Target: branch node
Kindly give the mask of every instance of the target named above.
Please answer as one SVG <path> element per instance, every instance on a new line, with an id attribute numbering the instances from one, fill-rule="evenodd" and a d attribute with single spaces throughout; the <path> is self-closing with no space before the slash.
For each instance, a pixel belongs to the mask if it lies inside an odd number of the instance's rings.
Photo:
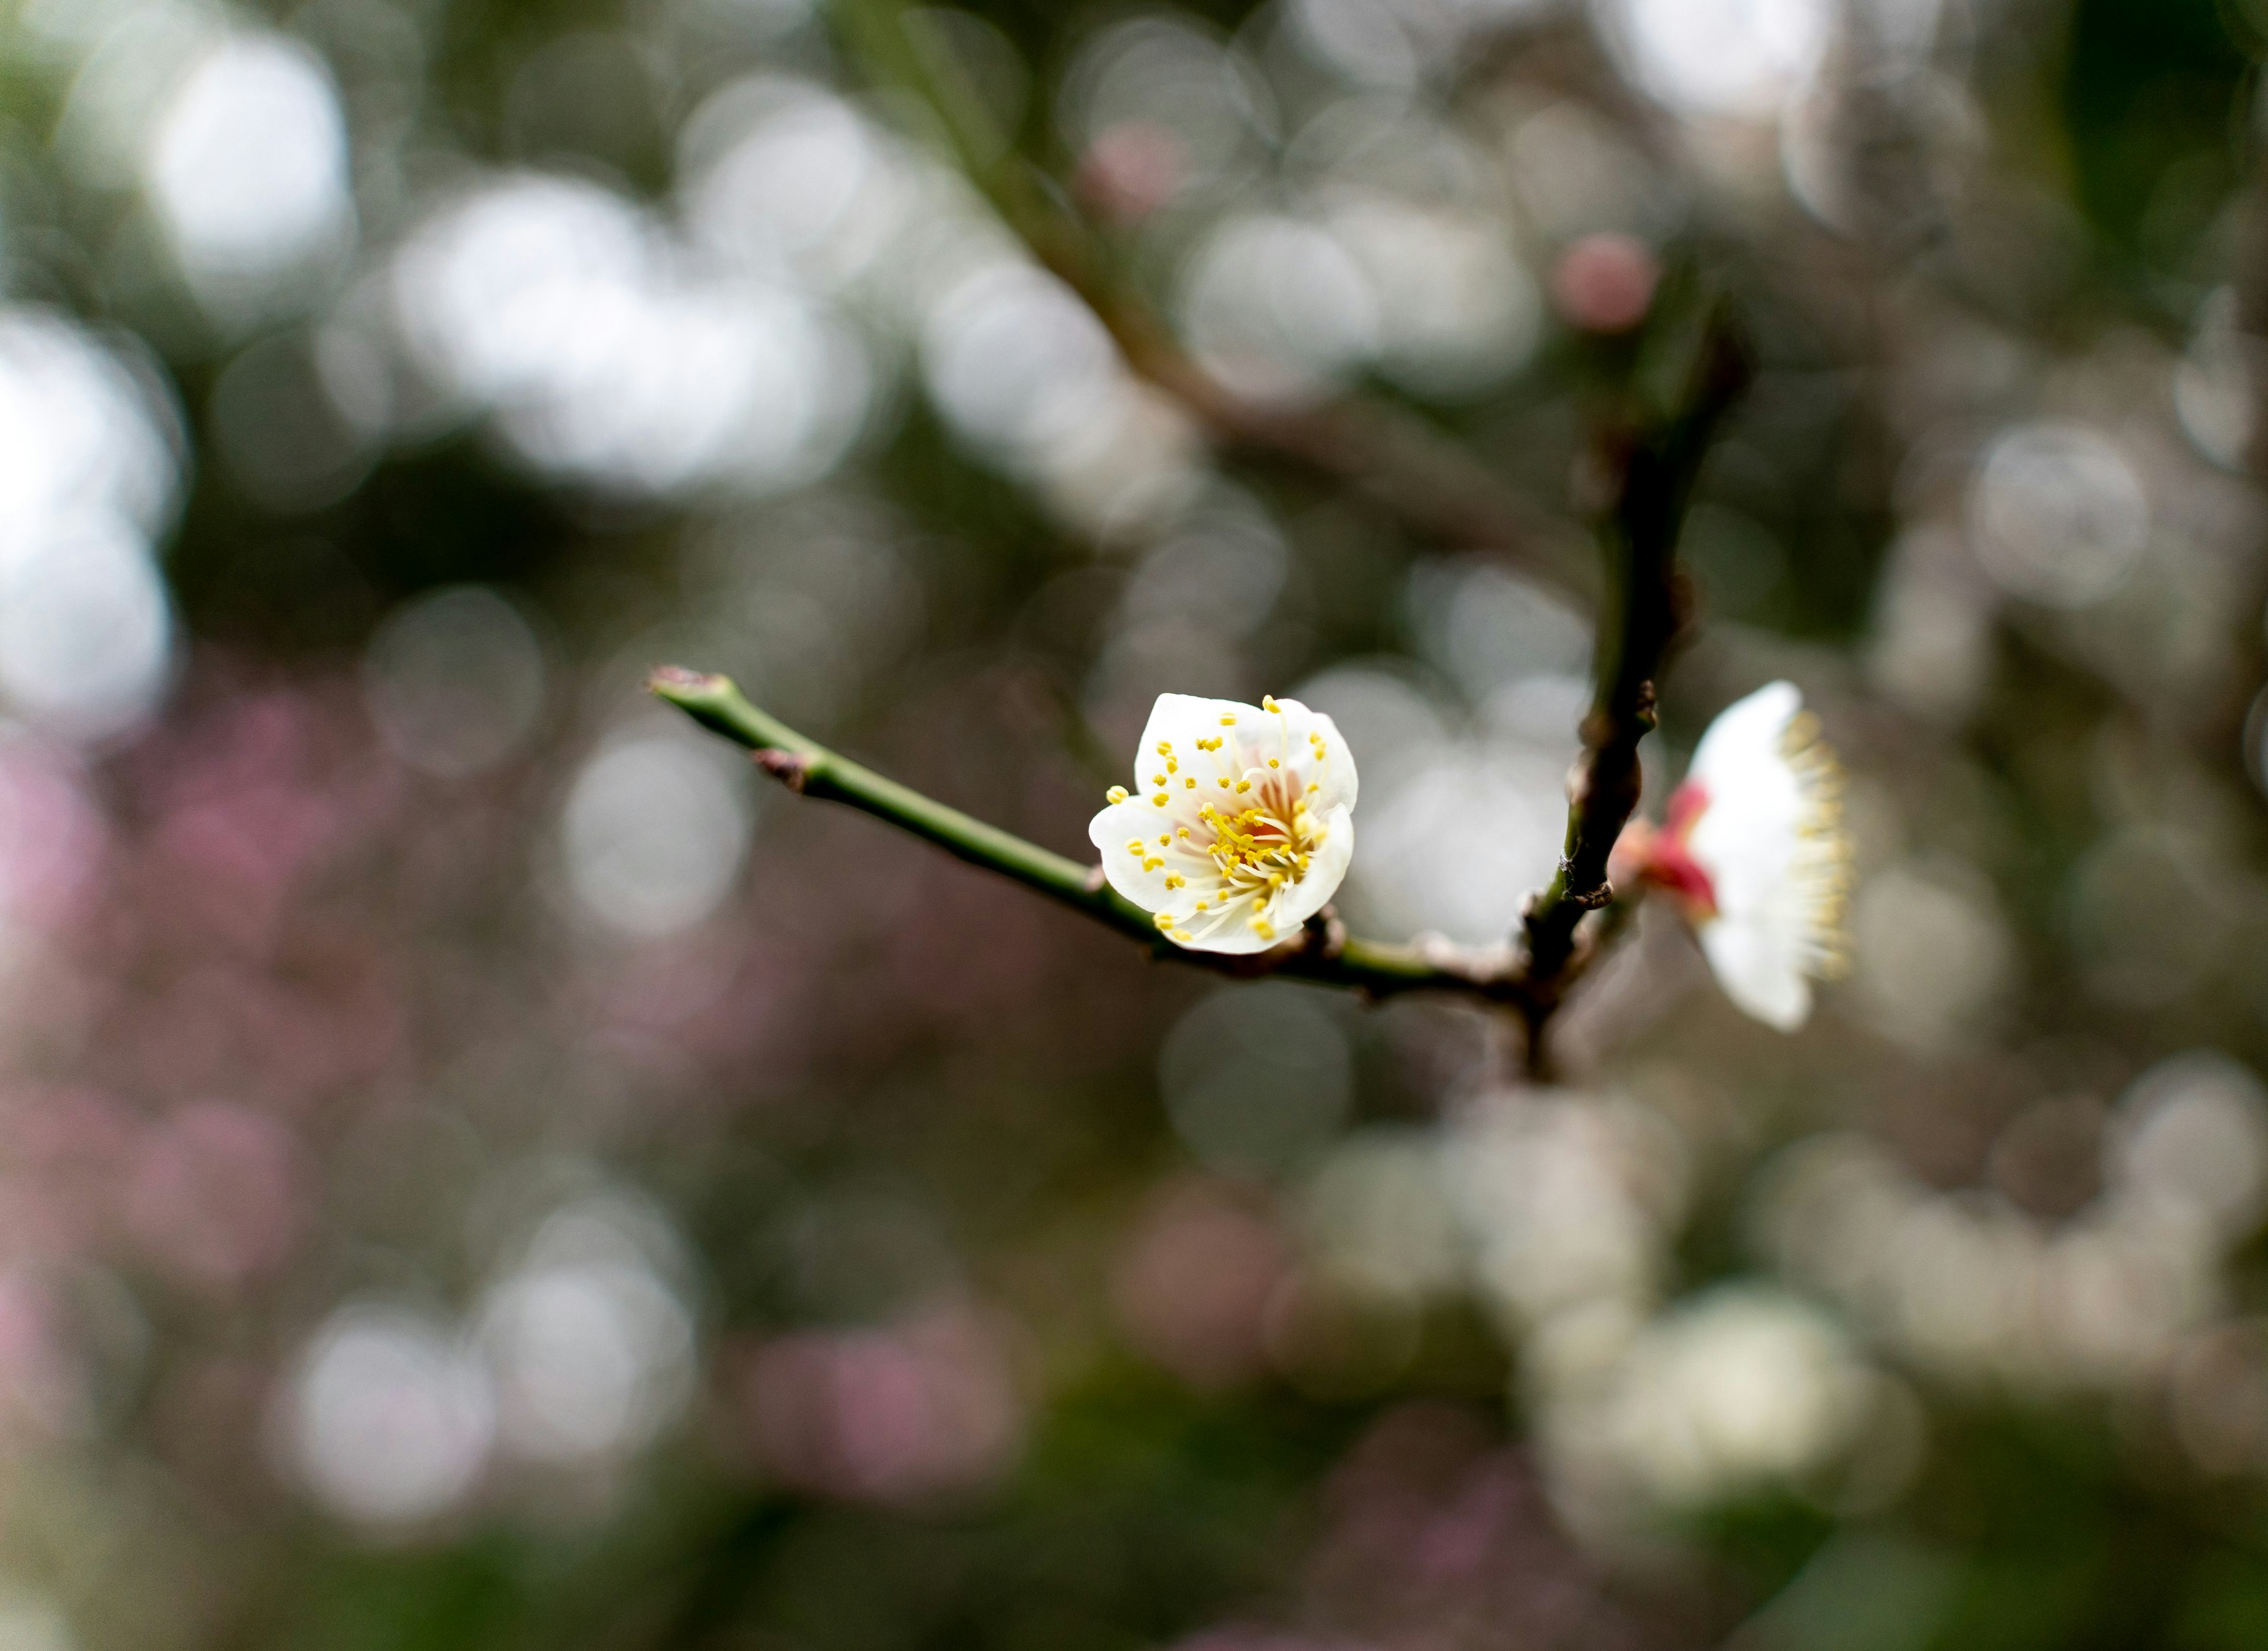
<path id="1" fill-rule="evenodd" d="M 1570 903 L 1585 912 L 1602 909 L 1612 903 L 1615 898 L 1615 891 L 1610 881 L 1602 880 L 1588 891 L 1580 890 L 1572 886 L 1572 879 L 1577 873 L 1570 860 L 1564 857 L 1558 862 L 1559 876 L 1570 882 L 1564 898 Z"/>
<path id="2" fill-rule="evenodd" d="M 809 758 L 799 752 L 768 747 L 752 751 L 753 760 L 769 774 L 794 792 L 800 794 L 805 791 L 810 773 L 811 762 Z"/>
<path id="3" fill-rule="evenodd" d="M 660 693 L 666 690 L 682 692 L 702 692 L 713 688 L 720 679 L 714 676 L 676 664 L 663 664 L 654 668 L 649 674 L 647 686 L 650 692 Z"/>

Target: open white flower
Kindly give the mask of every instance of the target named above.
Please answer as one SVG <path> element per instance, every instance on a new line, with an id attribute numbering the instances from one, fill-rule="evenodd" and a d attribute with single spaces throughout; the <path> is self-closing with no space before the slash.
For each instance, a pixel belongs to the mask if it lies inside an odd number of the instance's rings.
<path id="1" fill-rule="evenodd" d="M 1619 864 L 1673 893 L 1684 906 L 1720 986 L 1743 1012 L 1786 1031 L 1800 1027 L 1812 1008 L 1811 979 L 1831 977 L 1843 967 L 1842 922 L 1851 877 L 1850 848 L 1841 825 L 1841 774 L 1793 685 L 1780 680 L 1758 690 L 1722 712 L 1704 734 L 1684 781 L 1670 797 L 1660 828 L 1634 822 L 1616 852 Z"/>
<path id="2" fill-rule="evenodd" d="M 1262 706 L 1167 693 L 1157 699 L 1137 753 L 1134 790 L 1113 787 L 1109 805 L 1094 818 L 1089 829 L 1112 888 L 1153 915 L 1161 933 L 1192 950 L 1255 953 L 1291 937 L 1327 903 L 1344 876 L 1354 848 L 1351 815 L 1358 796 L 1352 756 L 1332 721 L 1294 701 L 1264 698 Z"/>

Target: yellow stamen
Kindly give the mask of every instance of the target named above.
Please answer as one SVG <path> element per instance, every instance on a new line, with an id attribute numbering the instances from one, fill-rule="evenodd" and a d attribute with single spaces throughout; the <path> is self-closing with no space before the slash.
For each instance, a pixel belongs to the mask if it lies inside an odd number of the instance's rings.
<path id="1" fill-rule="evenodd" d="M 1120 786 L 1113 786 L 1106 794 L 1108 801 L 1113 804 L 1121 803 L 1127 800 L 1130 795 L 1126 788 Z"/>

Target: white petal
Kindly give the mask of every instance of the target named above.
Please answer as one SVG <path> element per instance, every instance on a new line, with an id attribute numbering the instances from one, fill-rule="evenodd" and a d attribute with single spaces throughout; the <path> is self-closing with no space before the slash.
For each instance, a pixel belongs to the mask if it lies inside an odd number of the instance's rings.
<path id="1" fill-rule="evenodd" d="M 1311 858 L 1306 877 L 1284 890 L 1278 903 L 1277 928 L 1286 932 L 1307 921 L 1329 902 L 1345 877 L 1354 848 L 1354 833 L 1350 810 L 1340 806 L 1324 817 L 1325 837 Z"/>
<path id="2" fill-rule="evenodd" d="M 1190 941 L 1179 943 L 1187 950 L 1223 954 L 1250 954 L 1263 951 L 1292 937 L 1298 926 L 1287 928 L 1278 924 L 1271 924 L 1272 934 L 1264 936 L 1250 927 L 1250 902 L 1240 900 L 1238 912 L 1206 928 L 1183 928 L 1194 936 Z"/>
<path id="3" fill-rule="evenodd" d="M 1290 764 L 1304 783 L 1319 781 L 1319 789 L 1309 797 L 1310 807 L 1319 815 L 1355 805 L 1359 791 L 1356 761 L 1350 747 L 1329 715 L 1312 710 L 1299 701 L 1278 700 L 1292 757 Z M 1318 761 L 1311 736 L 1322 736 L 1324 756 Z"/>
<path id="4" fill-rule="evenodd" d="M 1786 750 L 1787 728 L 1802 706 L 1800 693 L 1787 682 L 1776 682 L 1735 703 L 1713 722 L 1696 752 L 1688 778 L 1701 788 L 1707 801 L 1688 839 L 1688 851 L 1711 878 L 1718 912 L 1734 921 L 1746 919 L 1778 898 L 1796 862 L 1808 807 L 1804 782 L 1789 760 Z"/>
<path id="5" fill-rule="evenodd" d="M 1170 753 L 1187 773 L 1201 754 L 1196 741 L 1229 737 L 1239 725 L 1256 721 L 1266 715 L 1257 708 L 1229 701 L 1168 693 L 1158 696 L 1144 731 L 1135 760 L 1135 789 L 1154 791 L 1153 777 L 1163 771 L 1164 754 L 1158 750 L 1161 744 L 1170 747 Z"/>
<path id="6" fill-rule="evenodd" d="M 1787 727 L 1801 709 L 1801 693 L 1792 683 L 1780 679 L 1758 689 L 1722 711 L 1706 730 L 1693 756 L 1688 777 L 1701 782 L 1714 797 L 1721 789 L 1746 781 L 1757 765 L 1781 763 Z"/>
<path id="7" fill-rule="evenodd" d="M 1146 797 L 1136 796 L 1102 810 L 1090 821 L 1090 840 L 1100 852 L 1106 877 L 1113 889 L 1145 910 L 1154 912 L 1169 908 L 1185 912 L 1195 898 L 1204 898 L 1204 891 L 1194 889 L 1201 875 L 1208 882 L 1218 883 L 1209 858 L 1176 853 L 1157 844 L 1158 836 L 1173 834 L 1171 811 L 1159 809 Z M 1174 873 L 1190 878 L 1192 889 L 1169 890 L 1165 879 Z M 1138 839 L 1145 850 L 1138 857 L 1128 846 Z M 1156 869 L 1146 869 L 1150 862 L 1157 862 Z"/>
<path id="8" fill-rule="evenodd" d="M 1750 1016 L 1783 1031 L 1794 1031 L 1808 1019 L 1813 999 L 1801 953 L 1767 929 L 1721 918 L 1703 923 L 1698 936 L 1720 987 L 1737 1007 Z"/>

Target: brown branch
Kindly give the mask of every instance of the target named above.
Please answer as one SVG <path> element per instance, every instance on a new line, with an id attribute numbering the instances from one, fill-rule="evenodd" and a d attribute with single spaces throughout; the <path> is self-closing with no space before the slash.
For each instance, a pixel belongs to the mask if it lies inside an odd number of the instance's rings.
<path id="1" fill-rule="evenodd" d="M 1570 774 L 1568 819 L 1558 870 L 1551 884 L 1530 902 L 1522 920 L 1520 964 L 1531 1075 L 1548 1074 L 1547 1024 L 1596 949 L 1578 944 L 1581 920 L 1615 899 L 1609 877 L 1609 855 L 1641 798 L 1640 740 L 1656 726 L 1657 677 L 1684 620 L 1686 602 L 1675 554 L 1691 489 L 1718 424 L 1746 387 L 1750 367 L 1719 298 L 1667 297 L 1659 309 L 1638 377 L 1641 411 L 1622 444 L 1622 473 L 1615 508 L 1601 529 L 1613 583 L 1599 625 L 1594 702 L 1580 730 L 1584 749 Z"/>

